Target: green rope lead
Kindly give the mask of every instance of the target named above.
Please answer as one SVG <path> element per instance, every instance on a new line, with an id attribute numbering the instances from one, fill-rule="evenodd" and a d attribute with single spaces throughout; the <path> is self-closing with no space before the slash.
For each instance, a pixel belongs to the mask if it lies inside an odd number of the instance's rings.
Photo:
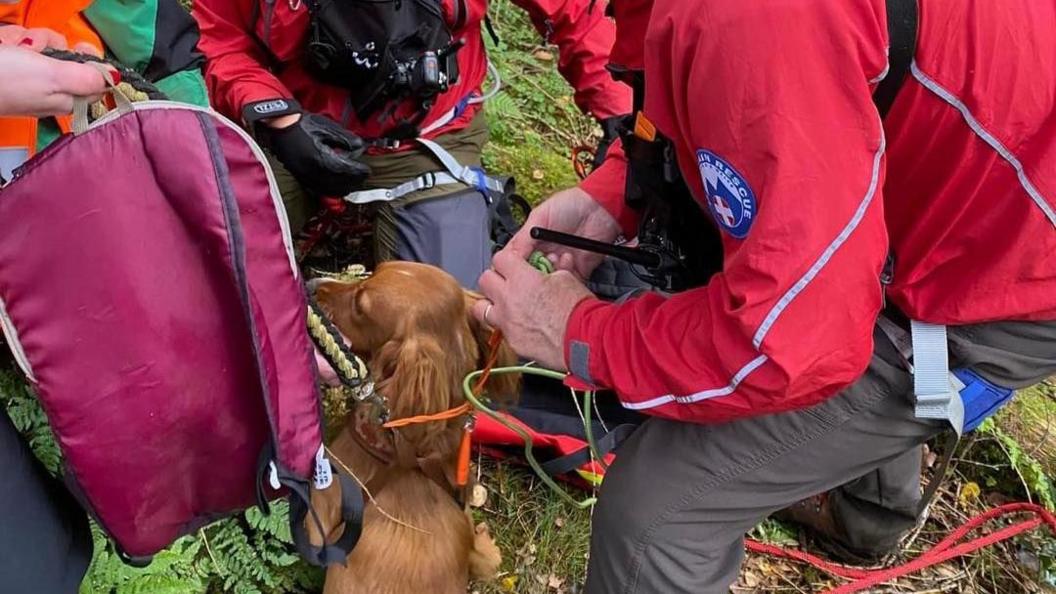
<path id="1" fill-rule="evenodd" d="M 472 383 L 484 374 L 484 370 L 478 370 L 467 375 L 462 383 L 466 400 L 476 409 L 518 435 L 524 442 L 525 458 L 528 464 L 541 480 L 563 499 L 577 508 L 587 509 L 595 505 L 597 499 L 593 497 L 579 501 L 565 491 L 542 467 L 535 457 L 533 440 L 527 432 L 481 402 L 473 392 Z M 594 460 L 606 471 L 608 466 L 599 454 L 593 435 L 591 416 L 594 395 L 593 391 L 585 391 L 583 398 L 583 415 L 585 435 Z M 562 381 L 566 378 L 565 374 L 528 365 L 492 369 L 490 373 L 494 375 L 517 373 L 535 375 Z M 528 260 L 529 264 L 545 274 L 552 274 L 555 270 L 554 264 L 541 252 L 537 251 L 532 253 Z"/>
<path id="2" fill-rule="evenodd" d="M 530 255 L 528 263 L 545 274 L 550 274 L 554 272 L 555 268 L 552 262 L 540 251 L 535 251 Z"/>
<path id="3" fill-rule="evenodd" d="M 601 467 L 603 471 L 608 471 L 608 465 L 600 454 L 593 436 L 592 413 L 594 395 L 594 391 L 585 391 L 583 396 L 584 418 L 584 431 L 588 446 L 596 463 Z"/>
<path id="4" fill-rule="evenodd" d="M 583 414 L 584 426 L 584 431 L 589 448 L 595 460 L 604 471 L 608 471 L 608 465 L 599 454 L 596 443 L 593 437 L 593 428 L 591 416 L 594 393 L 591 391 L 586 391 L 583 396 L 584 408 Z M 555 268 L 552 262 L 540 251 L 535 251 L 529 257 L 528 263 L 545 274 L 550 274 L 554 272 Z M 564 376 L 560 376 L 556 378 L 564 381 Z"/>
<path id="5" fill-rule="evenodd" d="M 548 475 L 534 456 L 533 449 L 533 442 L 530 435 L 520 427 L 512 423 L 497 412 L 480 402 L 473 393 L 472 383 L 483 374 L 483 371 L 475 371 L 466 376 L 463 382 L 463 387 L 466 399 L 478 410 L 518 435 L 524 440 L 524 450 L 527 463 L 543 482 L 562 498 L 579 509 L 589 509 L 598 501 L 593 497 L 579 501 L 562 488 L 553 478 Z M 560 373 L 527 365 L 522 366 L 498 368 L 491 370 L 491 375 L 518 373 L 536 375 L 552 379 L 563 380 L 565 376 Z"/>

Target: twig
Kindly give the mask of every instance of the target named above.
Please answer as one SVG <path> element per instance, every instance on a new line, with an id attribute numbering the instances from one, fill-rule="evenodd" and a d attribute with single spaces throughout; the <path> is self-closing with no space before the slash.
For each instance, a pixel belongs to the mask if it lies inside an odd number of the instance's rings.
<path id="1" fill-rule="evenodd" d="M 199 529 L 199 534 L 202 538 L 202 543 L 205 544 L 205 552 L 209 554 L 209 560 L 212 561 L 212 567 L 216 570 L 216 574 L 224 578 L 224 570 L 220 569 L 220 563 L 216 561 L 216 556 L 212 554 L 212 546 L 209 546 L 209 538 L 205 533 L 205 527 Z"/>
<path id="2" fill-rule="evenodd" d="M 432 535 L 432 532 L 416 527 L 391 515 L 380 506 L 370 491 L 359 477 L 342 461 L 331 451 L 327 446 L 325 450 L 328 456 L 339 465 L 338 466 L 352 477 L 366 494 L 368 498 L 382 516 L 399 525 L 418 532 L 428 535 Z"/>
<path id="3" fill-rule="evenodd" d="M 1030 458 L 1034 458 L 1037 453 L 1046 443 L 1050 434 L 1052 426 L 1052 416 L 1046 408 L 1045 421 L 1045 427 L 1044 431 L 1033 448 L 1031 450 L 1028 455 Z"/>
<path id="4" fill-rule="evenodd" d="M 962 458 L 956 458 L 950 462 L 958 464 L 964 464 L 984 468 L 997 471 L 1003 469 L 1005 465 L 990 464 Z"/>

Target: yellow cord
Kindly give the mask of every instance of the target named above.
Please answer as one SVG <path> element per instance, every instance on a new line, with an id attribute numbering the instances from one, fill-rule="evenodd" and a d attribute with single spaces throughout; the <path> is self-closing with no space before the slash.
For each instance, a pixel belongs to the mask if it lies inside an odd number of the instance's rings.
<path id="1" fill-rule="evenodd" d="M 357 379 L 361 380 L 367 376 L 368 372 L 365 363 L 357 357 L 352 360 L 346 357 L 340 345 L 327 329 L 324 320 L 310 307 L 307 314 L 307 324 L 310 332 L 320 343 L 330 362 L 338 367 L 337 371 L 341 373 L 346 379 Z"/>

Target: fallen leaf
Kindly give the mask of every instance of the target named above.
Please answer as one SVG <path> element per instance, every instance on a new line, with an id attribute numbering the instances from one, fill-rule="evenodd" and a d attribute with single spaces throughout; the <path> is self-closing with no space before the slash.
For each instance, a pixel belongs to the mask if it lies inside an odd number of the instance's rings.
<path id="1" fill-rule="evenodd" d="M 978 484 L 974 482 L 967 482 L 962 487 L 958 497 L 960 504 L 965 508 L 972 501 L 978 499 L 981 493 L 981 490 Z"/>
<path id="2" fill-rule="evenodd" d="M 561 588 L 564 583 L 564 579 L 560 578 L 552 573 L 547 580 L 547 584 L 548 588 L 556 590 Z"/>
<path id="3" fill-rule="evenodd" d="M 548 581 L 546 576 L 540 575 L 537 574 L 535 577 L 535 581 L 541 585 L 546 587 L 547 581 Z"/>
<path id="4" fill-rule="evenodd" d="M 549 51 L 543 50 L 538 50 L 533 53 L 533 56 L 537 59 L 543 61 L 552 61 L 554 56 Z"/>
<path id="5" fill-rule="evenodd" d="M 468 503 L 470 507 L 475 508 L 483 507 L 487 503 L 488 493 L 487 488 L 477 482 L 472 488 Z"/>
<path id="6" fill-rule="evenodd" d="M 544 171 L 539 169 L 535 169 L 532 173 L 532 178 L 535 180 L 543 180 L 545 177 L 545 173 Z"/>
<path id="7" fill-rule="evenodd" d="M 503 591 L 510 592 L 514 592 L 518 581 L 518 577 L 514 575 L 509 575 L 511 576 L 507 576 L 501 580 L 501 586 Z"/>

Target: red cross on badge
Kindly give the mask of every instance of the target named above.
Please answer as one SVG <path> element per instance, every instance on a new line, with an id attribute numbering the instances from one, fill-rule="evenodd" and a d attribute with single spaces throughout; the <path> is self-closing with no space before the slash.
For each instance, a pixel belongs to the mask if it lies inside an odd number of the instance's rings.
<path id="1" fill-rule="evenodd" d="M 712 205 L 717 213 L 721 218 L 723 223 L 728 227 L 734 227 L 736 223 L 732 209 L 730 208 L 728 204 L 718 192 L 713 192 L 712 201 Z"/>

